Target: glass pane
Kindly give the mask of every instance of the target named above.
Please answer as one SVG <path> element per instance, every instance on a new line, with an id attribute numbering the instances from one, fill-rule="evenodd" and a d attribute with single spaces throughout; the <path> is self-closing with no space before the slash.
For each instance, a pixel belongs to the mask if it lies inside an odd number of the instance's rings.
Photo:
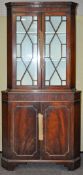
<path id="1" fill-rule="evenodd" d="M 56 31 L 61 21 L 61 16 L 52 16 L 51 18 L 51 22 L 55 30 Z"/>
<path id="2" fill-rule="evenodd" d="M 25 34 L 26 32 L 21 22 L 22 21 L 17 21 L 17 28 L 16 33 L 21 33 Z"/>
<path id="3" fill-rule="evenodd" d="M 25 66 L 22 61 L 20 57 L 18 60 L 17 58 L 17 80 L 21 80 L 22 77 L 26 69 Z"/>
<path id="4" fill-rule="evenodd" d="M 20 45 L 17 45 L 17 57 L 20 57 Z"/>
<path id="5" fill-rule="evenodd" d="M 66 16 L 62 16 L 62 20 L 66 21 L 64 20 L 66 20 Z"/>
<path id="6" fill-rule="evenodd" d="M 50 46 L 51 54 L 52 59 L 56 59 L 56 60 L 61 58 L 61 44 L 57 36 L 55 34 L 55 36 L 52 41 Z"/>
<path id="7" fill-rule="evenodd" d="M 28 67 L 31 61 L 31 59 L 30 58 L 26 59 L 28 58 L 23 58 L 21 59 L 26 68 Z"/>
<path id="8" fill-rule="evenodd" d="M 25 16 L 21 17 L 21 20 L 23 25 L 26 30 L 28 30 L 28 28 L 29 28 L 32 21 L 32 16 Z"/>
<path id="9" fill-rule="evenodd" d="M 66 44 L 66 34 L 59 33 L 58 36 L 60 40 L 60 41 L 62 44 Z"/>
<path id="10" fill-rule="evenodd" d="M 49 58 L 46 58 L 45 61 L 45 72 L 46 70 L 45 74 L 46 80 L 50 80 L 51 77 L 54 71 L 54 68 L 52 63 Z"/>
<path id="11" fill-rule="evenodd" d="M 17 44 L 21 44 L 21 43 L 25 36 L 25 32 L 24 34 L 22 33 L 18 33 L 17 36 L 16 41 L 17 39 L 16 43 L 17 41 Z"/>
<path id="12" fill-rule="evenodd" d="M 66 85 L 66 81 L 62 81 L 62 85 Z"/>
<path id="13" fill-rule="evenodd" d="M 15 19 L 20 20 L 20 16 L 16 16 L 18 17 Z"/>
<path id="14" fill-rule="evenodd" d="M 49 87 L 49 81 L 45 81 L 45 85 L 48 85 Z"/>
<path id="15" fill-rule="evenodd" d="M 37 16 L 33 16 L 33 20 L 37 20 Z"/>
<path id="16" fill-rule="evenodd" d="M 20 85 L 20 81 L 17 81 L 17 85 Z"/>
<path id="17" fill-rule="evenodd" d="M 25 31 L 23 26 L 21 22 L 19 21 L 17 21 L 16 30 L 17 35 L 16 40 L 17 44 L 20 44 L 22 41 L 25 35 L 26 31 Z"/>
<path id="18" fill-rule="evenodd" d="M 55 72 L 51 79 L 50 84 L 51 85 L 57 85 L 55 86 L 60 85 L 61 85 L 61 81 L 56 71 Z"/>
<path id="19" fill-rule="evenodd" d="M 37 85 L 38 73 L 38 53 L 37 55 L 38 50 L 38 46 L 37 27 L 37 16 L 17 16 L 16 21 L 16 41 L 17 59 L 17 71 L 16 75 L 17 85 Z M 17 58 L 20 57 L 19 59 Z"/>
<path id="20" fill-rule="evenodd" d="M 50 44 L 51 41 L 53 37 L 53 34 L 48 34 L 47 36 L 46 34 L 46 39 L 45 40 L 46 44 Z"/>
<path id="21" fill-rule="evenodd" d="M 32 85 L 32 80 L 29 74 L 27 73 L 29 72 L 26 72 L 22 80 L 22 85 Z"/>
<path id="22" fill-rule="evenodd" d="M 45 45 L 45 57 L 49 57 L 49 45 Z"/>
<path id="23" fill-rule="evenodd" d="M 46 21 L 46 33 L 54 33 L 54 30 L 52 26 L 49 21 Z"/>
<path id="24" fill-rule="evenodd" d="M 37 21 L 34 21 L 30 27 L 29 29 L 29 33 L 36 33 L 37 35 Z"/>
<path id="25" fill-rule="evenodd" d="M 60 76 L 62 80 L 66 80 L 66 59 L 62 59 L 60 63 L 59 64 L 58 68 L 57 69 Z"/>
<path id="26" fill-rule="evenodd" d="M 34 85 L 37 85 L 37 81 L 34 81 Z"/>
<path id="27" fill-rule="evenodd" d="M 37 45 L 34 45 L 33 50 L 33 58 L 37 59 Z"/>
<path id="28" fill-rule="evenodd" d="M 46 16 L 45 19 L 45 48 L 44 46 L 45 54 L 45 85 L 47 86 L 51 85 L 53 86 L 57 86 L 66 85 L 66 20 L 66 16 Z M 46 57 L 49 57 L 47 60 Z M 63 59 L 64 57 L 65 59 Z"/>
<path id="29" fill-rule="evenodd" d="M 29 34 L 31 40 L 33 44 L 37 44 L 37 35 Z"/>
<path id="30" fill-rule="evenodd" d="M 58 33 L 66 33 L 66 22 L 62 22 L 57 32 Z"/>
<path id="31" fill-rule="evenodd" d="M 26 34 L 26 36 L 22 43 L 22 57 L 25 58 L 32 58 L 32 44 L 30 39 Z"/>
<path id="32" fill-rule="evenodd" d="M 31 75 L 33 81 L 33 77 L 35 81 L 36 79 L 37 81 L 37 60 L 34 58 L 30 65 L 28 70 L 29 70 L 30 75 Z"/>
<path id="33" fill-rule="evenodd" d="M 53 60 L 52 61 L 54 65 L 56 69 L 56 67 L 57 67 L 61 59 L 55 60 L 57 59 Z"/>
<path id="34" fill-rule="evenodd" d="M 66 57 L 66 45 L 62 45 L 62 57 Z"/>
<path id="35" fill-rule="evenodd" d="M 49 20 L 49 16 L 46 16 L 45 19 L 48 20 Z"/>

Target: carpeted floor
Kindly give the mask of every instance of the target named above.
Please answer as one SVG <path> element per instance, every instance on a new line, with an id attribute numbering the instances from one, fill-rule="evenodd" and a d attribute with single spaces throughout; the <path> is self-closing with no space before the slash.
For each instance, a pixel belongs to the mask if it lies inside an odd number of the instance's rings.
<path id="1" fill-rule="evenodd" d="M 67 169 L 62 166 L 51 164 L 29 164 L 25 165 L 24 163 L 24 165 L 20 165 L 17 167 L 16 168 L 14 171 L 8 171 L 4 169 L 0 166 L 0 175 L 83 175 L 83 154 L 81 154 L 81 167 L 76 170 L 72 171 L 68 171 Z"/>

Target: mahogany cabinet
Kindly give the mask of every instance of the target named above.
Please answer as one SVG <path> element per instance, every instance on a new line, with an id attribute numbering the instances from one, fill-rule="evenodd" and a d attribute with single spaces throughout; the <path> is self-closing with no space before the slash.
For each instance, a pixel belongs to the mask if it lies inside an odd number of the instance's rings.
<path id="1" fill-rule="evenodd" d="M 70 2 L 12 2 L 6 3 L 7 11 L 7 90 L 2 92 L 2 157 L 1 162 L 3 167 L 9 170 L 13 170 L 18 163 L 39 162 L 53 162 L 58 164 L 62 164 L 72 170 L 80 166 L 80 114 L 81 92 L 76 90 L 75 84 L 76 66 L 75 43 L 75 25 L 76 3 Z"/>

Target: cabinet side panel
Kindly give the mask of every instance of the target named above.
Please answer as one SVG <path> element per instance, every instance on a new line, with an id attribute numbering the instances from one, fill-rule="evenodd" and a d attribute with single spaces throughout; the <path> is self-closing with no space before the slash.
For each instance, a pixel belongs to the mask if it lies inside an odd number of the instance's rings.
<path id="1" fill-rule="evenodd" d="M 79 157 L 80 155 L 80 127 L 81 129 L 80 123 L 80 119 L 81 111 L 80 106 L 81 108 L 80 101 L 79 101 L 75 103 L 74 106 L 74 124 L 75 122 L 74 129 L 74 155 L 75 157 Z"/>
<path id="2" fill-rule="evenodd" d="M 3 156 L 7 157 L 8 149 L 8 103 L 4 101 L 2 101 L 2 156 Z"/>
<path id="3" fill-rule="evenodd" d="M 8 8 L 7 11 L 7 88 L 12 88 L 12 82 L 13 78 L 12 71 L 13 67 L 12 62 L 12 12 L 11 8 Z"/>
<path id="4" fill-rule="evenodd" d="M 70 64 L 71 68 L 71 88 L 75 88 L 76 86 L 76 16 L 75 18 L 76 9 L 72 8 L 71 21 L 71 37 L 70 35 L 71 41 L 70 39 L 71 45 L 71 66 Z"/>

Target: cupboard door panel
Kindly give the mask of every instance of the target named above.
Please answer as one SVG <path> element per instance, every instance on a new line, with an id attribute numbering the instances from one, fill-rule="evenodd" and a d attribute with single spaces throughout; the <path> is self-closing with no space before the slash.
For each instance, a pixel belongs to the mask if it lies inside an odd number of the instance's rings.
<path id="1" fill-rule="evenodd" d="M 14 151 L 17 156 L 22 155 L 22 156 L 26 156 L 27 155 L 29 159 L 30 156 L 30 159 L 34 157 L 35 157 L 35 154 L 37 157 L 38 147 L 38 138 L 37 129 L 38 131 L 37 124 L 37 116 L 38 108 L 36 108 L 32 105 L 16 105 L 15 109 L 14 110 L 14 119 L 13 117 L 14 123 L 14 127 L 13 125 L 14 133 Z"/>
<path id="2" fill-rule="evenodd" d="M 70 121 L 70 113 L 69 108 L 66 107 L 68 106 L 62 105 L 50 105 L 52 104 L 48 105 L 44 110 L 44 148 L 45 154 L 44 158 L 47 159 L 47 158 L 50 159 L 55 159 L 61 156 L 65 157 L 69 151 L 69 137 Z"/>

